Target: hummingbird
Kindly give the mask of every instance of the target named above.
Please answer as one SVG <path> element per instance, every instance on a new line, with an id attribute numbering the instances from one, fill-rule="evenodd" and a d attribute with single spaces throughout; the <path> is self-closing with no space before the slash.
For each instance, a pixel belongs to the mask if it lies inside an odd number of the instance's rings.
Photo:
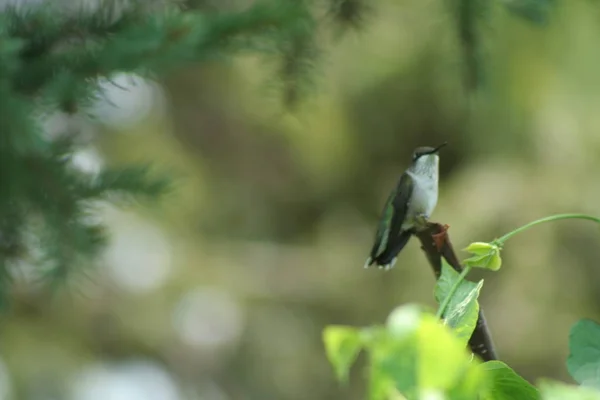
<path id="1" fill-rule="evenodd" d="M 396 264 L 397 256 L 407 243 L 416 230 L 424 226 L 434 210 L 438 199 L 439 158 L 438 151 L 448 143 L 444 143 L 436 147 L 417 147 L 413 154 L 411 166 L 402 175 L 395 189 L 388 198 L 382 211 L 373 246 L 369 256 L 364 266 L 366 269 L 376 262 L 377 267 L 389 270 Z"/>

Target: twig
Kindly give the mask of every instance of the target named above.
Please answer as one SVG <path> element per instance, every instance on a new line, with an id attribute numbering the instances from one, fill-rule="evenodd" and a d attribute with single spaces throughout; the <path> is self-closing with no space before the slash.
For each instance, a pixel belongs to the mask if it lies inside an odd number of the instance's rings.
<path id="1" fill-rule="evenodd" d="M 447 233 L 447 227 L 437 223 L 429 223 L 426 229 L 420 231 L 415 234 L 421 242 L 423 250 L 434 272 L 436 279 L 439 279 L 442 270 L 441 257 L 443 257 L 452 268 L 460 273 L 463 269 L 453 248 Z M 469 342 L 469 346 L 472 352 L 480 357 L 484 361 L 496 360 L 498 359 L 484 315 L 482 308 L 480 306 L 477 323 Z"/>

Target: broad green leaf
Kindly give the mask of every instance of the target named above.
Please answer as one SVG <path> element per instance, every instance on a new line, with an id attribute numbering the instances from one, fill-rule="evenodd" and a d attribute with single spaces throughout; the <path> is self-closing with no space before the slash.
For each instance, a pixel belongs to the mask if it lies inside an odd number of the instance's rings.
<path id="1" fill-rule="evenodd" d="M 327 356 L 335 371 L 338 379 L 343 382 L 347 382 L 349 370 L 361 349 L 361 336 L 359 331 L 355 328 L 344 326 L 329 326 L 324 329 L 323 338 Z"/>
<path id="2" fill-rule="evenodd" d="M 433 315 L 425 315 L 418 332 L 418 352 L 419 358 L 418 369 L 419 385 L 421 389 L 449 390 L 458 385 L 462 387 L 465 379 L 470 380 L 473 374 L 480 376 L 476 369 L 479 361 L 472 361 L 470 354 L 466 351 L 463 343 L 455 337 L 449 329 L 441 324 Z"/>
<path id="3" fill-rule="evenodd" d="M 484 398 L 487 400 L 512 400 L 516 399 L 523 400 L 533 400 L 540 399 L 540 395 L 537 389 L 504 363 L 499 361 L 490 361 L 481 365 L 483 369 L 487 371 L 488 378 L 490 383 L 489 394 Z"/>
<path id="4" fill-rule="evenodd" d="M 567 369 L 573 378 L 582 385 L 600 388 L 600 325 L 593 321 L 586 319 L 582 319 L 572 326 L 569 337 L 569 345 L 570 353 L 567 362 Z"/>
<path id="5" fill-rule="evenodd" d="M 369 362 L 369 375 L 368 394 L 367 398 L 370 400 L 388 400 L 391 394 L 395 391 L 397 391 L 395 383 L 391 376 L 384 370 L 380 367 L 376 359 L 375 361 L 372 357 Z"/>
<path id="6" fill-rule="evenodd" d="M 414 304 L 405 304 L 394 309 L 388 316 L 386 324 L 389 332 L 399 338 L 402 336 L 414 333 L 418 328 L 426 308 L 420 305 Z"/>
<path id="7" fill-rule="evenodd" d="M 600 391 L 589 387 L 576 386 L 548 380 L 544 379 L 539 381 L 538 384 L 542 400 L 600 400 Z"/>
<path id="8" fill-rule="evenodd" d="M 477 299 L 481 288 L 483 284 L 483 280 L 476 283 L 467 280 L 463 280 L 454 294 L 443 316 L 445 323 L 452 328 L 461 341 L 466 344 L 470 338 L 477 322 L 479 310 L 479 306 Z M 459 278 L 459 274 L 443 260 L 442 263 L 442 273 L 436 284 L 435 293 L 436 300 L 440 303 L 448 296 L 451 288 Z"/>
<path id="9" fill-rule="evenodd" d="M 371 379 L 369 390 L 370 394 L 369 400 L 387 400 L 393 391 L 397 390 L 405 396 L 409 398 L 415 398 L 419 385 L 417 372 L 418 358 L 418 349 L 415 331 L 412 335 L 407 335 L 400 337 L 390 333 L 386 338 L 382 338 L 375 346 L 371 346 L 369 350 L 370 373 Z"/>
<path id="10" fill-rule="evenodd" d="M 473 360 L 465 348 L 464 343 L 460 340 L 432 314 L 419 311 L 419 306 L 407 305 L 394 310 L 388 319 L 388 335 L 368 342 L 370 376 L 369 399 L 375 400 L 395 398 L 399 393 L 409 399 L 419 398 L 425 393 L 445 393 L 453 399 L 474 399 L 486 384 L 484 371 L 477 367 L 479 361 Z"/>

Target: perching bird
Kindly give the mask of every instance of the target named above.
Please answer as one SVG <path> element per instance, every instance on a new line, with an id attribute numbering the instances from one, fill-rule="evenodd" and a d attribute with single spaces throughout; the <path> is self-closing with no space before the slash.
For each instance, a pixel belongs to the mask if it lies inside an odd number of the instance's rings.
<path id="1" fill-rule="evenodd" d="M 431 215 L 437 203 L 438 193 L 439 157 L 437 152 L 448 143 L 444 143 L 436 147 L 418 147 L 413 154 L 412 164 L 402 175 L 395 189 L 390 195 L 383 210 L 375 237 L 375 241 L 370 254 L 365 264 L 365 269 L 375 263 L 380 268 L 390 269 L 394 266 L 398 254 L 404 247 L 417 228 L 425 224 Z"/>

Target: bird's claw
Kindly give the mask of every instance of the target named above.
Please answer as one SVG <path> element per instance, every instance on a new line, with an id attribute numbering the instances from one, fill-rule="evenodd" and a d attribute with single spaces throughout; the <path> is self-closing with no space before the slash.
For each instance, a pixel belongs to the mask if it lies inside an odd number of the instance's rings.
<path id="1" fill-rule="evenodd" d="M 426 229 L 429 221 L 429 216 L 424 213 L 420 213 L 415 216 L 414 220 L 415 224 L 415 227 L 417 231 L 421 231 Z"/>

